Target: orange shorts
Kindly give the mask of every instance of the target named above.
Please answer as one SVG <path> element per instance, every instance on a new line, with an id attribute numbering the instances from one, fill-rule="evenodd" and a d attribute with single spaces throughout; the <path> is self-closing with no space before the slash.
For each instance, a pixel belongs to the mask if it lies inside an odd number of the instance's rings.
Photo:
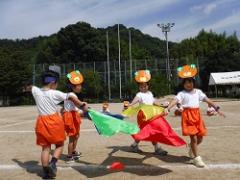
<path id="1" fill-rule="evenodd" d="M 65 126 L 65 130 L 68 136 L 75 136 L 79 135 L 81 120 L 80 114 L 78 112 L 74 111 L 69 111 L 71 112 L 64 112 L 63 117 L 64 122 Z"/>
<path id="2" fill-rule="evenodd" d="M 61 116 L 57 113 L 56 113 L 52 115 L 44 115 L 38 116 L 36 125 L 35 130 L 35 132 L 37 137 L 36 144 L 42 146 L 48 146 L 52 144 L 61 144 L 64 142 L 65 138 L 64 123 Z"/>
<path id="3" fill-rule="evenodd" d="M 205 136 L 207 134 L 207 130 L 206 130 L 204 122 L 201 116 L 199 108 L 185 108 L 182 113 L 182 134 L 185 136 L 196 135 L 201 136 Z"/>

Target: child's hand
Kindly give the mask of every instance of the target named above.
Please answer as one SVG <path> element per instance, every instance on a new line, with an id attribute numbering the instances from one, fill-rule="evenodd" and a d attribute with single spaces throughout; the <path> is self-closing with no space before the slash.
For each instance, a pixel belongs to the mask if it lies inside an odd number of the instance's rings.
<path id="1" fill-rule="evenodd" d="M 82 102 L 82 103 L 81 107 L 83 111 L 87 111 L 88 110 L 88 106 L 87 102 Z"/>
<path id="2" fill-rule="evenodd" d="M 219 115 L 224 117 L 225 118 L 226 117 L 224 113 L 220 111 L 217 111 L 217 112 Z"/>
<path id="3" fill-rule="evenodd" d="M 168 108 L 165 108 L 164 111 L 164 116 L 166 116 L 170 113 L 169 112 Z"/>

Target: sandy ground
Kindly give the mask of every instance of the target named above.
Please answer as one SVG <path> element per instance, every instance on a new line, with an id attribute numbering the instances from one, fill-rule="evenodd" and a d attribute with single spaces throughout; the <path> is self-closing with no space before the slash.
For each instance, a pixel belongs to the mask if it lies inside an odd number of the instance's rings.
<path id="1" fill-rule="evenodd" d="M 169 152 L 169 156 L 163 157 L 157 156 L 153 154 L 153 146 L 147 142 L 142 142 L 140 148 L 145 152 L 141 154 L 131 153 L 129 147 L 133 140 L 129 135 L 118 134 L 109 138 L 103 137 L 97 134 L 91 121 L 83 120 L 81 131 L 81 136 L 78 144 L 78 148 L 82 153 L 81 162 L 68 165 L 63 161 L 66 156 L 66 145 L 63 154 L 58 164 L 59 168 L 58 172 L 57 179 L 105 179 L 109 180 L 124 179 L 171 179 L 240 179 L 240 117 L 239 113 L 240 109 L 240 101 L 222 101 L 218 102 L 222 109 L 226 112 L 227 118 L 223 118 L 218 116 L 208 117 L 205 115 L 206 107 L 205 103 L 201 106 L 203 114 L 208 130 L 208 135 L 204 140 L 200 148 L 201 156 L 208 165 L 208 168 L 200 169 L 188 164 L 187 147 L 182 147 L 178 148 L 162 145 Z M 21 107 L 14 107 L 0 108 L 0 142 L 1 146 L 0 157 L 0 178 L 5 180 L 9 179 L 13 180 L 20 179 L 41 179 L 41 175 L 40 154 L 41 148 L 35 145 L 35 136 L 34 131 L 35 119 L 37 114 L 35 106 L 23 106 Z M 180 117 L 175 117 L 171 114 L 166 118 L 179 135 L 181 135 L 180 124 Z M 116 161 L 119 161 L 125 164 L 126 168 L 120 172 L 112 172 L 105 167 Z M 122 106 L 121 104 L 110 104 L 111 112 L 120 113 Z M 90 106 L 99 111 L 102 105 L 93 104 Z M 183 138 L 188 141 L 185 137 Z"/>

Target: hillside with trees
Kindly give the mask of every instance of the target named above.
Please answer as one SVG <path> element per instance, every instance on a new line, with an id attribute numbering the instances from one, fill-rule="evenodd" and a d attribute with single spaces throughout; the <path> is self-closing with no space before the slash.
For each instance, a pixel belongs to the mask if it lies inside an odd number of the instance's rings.
<path id="1" fill-rule="evenodd" d="M 105 28 L 96 28 L 85 22 L 79 22 L 60 29 L 61 30 L 55 34 L 48 36 L 41 36 L 25 40 L 10 40 L 4 39 L 0 40 L 0 97 L 5 98 L 16 99 L 16 97 L 21 97 L 21 89 L 23 85 L 31 79 L 33 70 L 33 64 L 54 64 L 88 62 L 101 62 L 106 61 L 106 31 L 109 35 L 110 61 L 118 60 L 118 50 L 117 25 L 112 26 Z M 207 91 L 207 85 L 210 72 L 216 72 L 240 70 L 240 42 L 235 33 L 229 36 L 225 33 L 219 34 L 211 31 L 207 32 L 202 29 L 196 37 L 192 38 L 186 39 L 178 43 L 172 42 L 169 43 L 170 53 L 170 58 L 173 59 L 172 64 L 178 59 L 178 65 L 189 63 L 196 63 L 197 58 L 200 65 L 200 75 L 203 89 Z M 132 58 L 137 61 L 144 59 L 150 60 L 158 59 L 164 63 L 165 61 L 165 41 L 150 36 L 134 28 L 128 28 L 120 24 L 121 46 L 121 58 L 124 60 L 129 60 L 129 30 L 131 31 L 132 45 Z M 96 89 L 96 99 L 100 98 L 97 94 L 103 93 L 106 97 L 104 87 L 100 88 L 90 84 L 86 88 Z M 154 81 L 153 87 L 155 94 L 160 95 L 159 89 L 164 89 L 164 83 L 160 83 L 161 87 L 158 88 Z M 123 89 L 130 94 L 134 93 L 131 89 L 132 85 L 127 84 Z M 15 104 L 24 103 L 21 98 L 17 98 L 16 102 L 14 101 L 10 104 Z M 97 74 L 87 71 L 87 74 L 99 78 Z M 95 94 L 87 94 L 89 99 Z M 157 77 L 155 79 L 164 79 L 164 73 L 161 78 Z M 88 83 L 93 83 L 90 79 Z M 89 91 L 85 89 L 85 94 Z M 64 91 L 64 85 L 60 85 L 62 86 Z"/>

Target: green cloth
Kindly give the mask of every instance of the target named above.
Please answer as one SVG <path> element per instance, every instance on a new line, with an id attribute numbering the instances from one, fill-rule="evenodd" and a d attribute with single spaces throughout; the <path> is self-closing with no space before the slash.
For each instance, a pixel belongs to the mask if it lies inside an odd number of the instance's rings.
<path id="1" fill-rule="evenodd" d="M 130 107 L 122 113 L 125 117 L 126 116 L 130 117 L 136 114 L 141 110 L 142 110 L 146 118 L 146 119 L 150 119 L 156 116 L 157 115 L 159 115 L 163 113 L 164 112 L 164 108 L 158 106 L 152 105 L 140 105 L 136 107 Z"/>
<path id="2" fill-rule="evenodd" d="M 120 132 L 126 134 L 137 134 L 139 131 L 139 129 L 137 125 L 133 123 L 124 121 L 118 119 L 107 115 L 93 110 L 91 109 L 88 110 L 88 111 L 91 118 L 97 129 L 101 135 L 108 136 L 108 137 Z"/>

